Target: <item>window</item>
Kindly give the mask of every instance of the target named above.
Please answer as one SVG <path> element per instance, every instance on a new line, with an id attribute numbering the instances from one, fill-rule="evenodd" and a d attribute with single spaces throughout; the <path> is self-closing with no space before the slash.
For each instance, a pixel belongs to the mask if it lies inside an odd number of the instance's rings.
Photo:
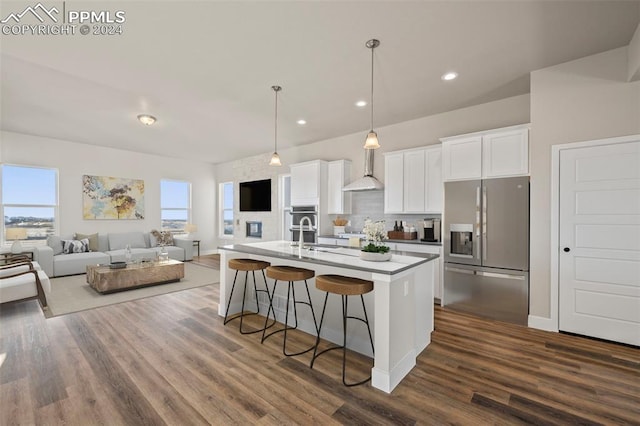
<path id="1" fill-rule="evenodd" d="M 183 232 L 186 224 L 190 222 L 191 216 L 191 183 L 182 181 L 165 180 L 161 180 L 161 227 L 163 230 Z"/>
<path id="2" fill-rule="evenodd" d="M 46 240 L 47 236 L 55 234 L 57 229 L 57 213 L 58 209 L 57 202 L 57 170 L 53 169 L 24 166 L 2 165 L 2 213 L 4 217 L 3 243 L 6 244 L 18 240 L 36 243 L 37 242 Z"/>
<path id="3" fill-rule="evenodd" d="M 220 208 L 220 236 L 225 237 L 232 237 L 234 234 L 234 197 L 233 182 L 227 182 L 219 184 L 220 202 L 219 201 Z"/>

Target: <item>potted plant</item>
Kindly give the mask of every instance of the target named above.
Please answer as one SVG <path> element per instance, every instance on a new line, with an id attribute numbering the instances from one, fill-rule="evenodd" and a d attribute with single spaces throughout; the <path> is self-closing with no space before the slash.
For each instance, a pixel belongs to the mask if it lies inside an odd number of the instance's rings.
<path id="1" fill-rule="evenodd" d="M 360 255 L 361 259 L 371 261 L 386 261 L 390 259 L 391 255 L 389 247 L 383 244 L 382 241 L 387 239 L 387 234 L 385 228 L 385 221 L 373 221 L 367 218 L 363 230 L 367 243 L 361 250 Z"/>

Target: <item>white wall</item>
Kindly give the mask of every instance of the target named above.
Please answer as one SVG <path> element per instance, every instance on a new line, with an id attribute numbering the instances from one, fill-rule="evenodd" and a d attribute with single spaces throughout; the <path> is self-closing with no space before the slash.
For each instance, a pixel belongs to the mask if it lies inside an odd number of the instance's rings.
<path id="1" fill-rule="evenodd" d="M 213 165 L 207 163 L 190 161 L 76 143 L 9 132 L 0 132 L 0 157 L 5 164 L 27 165 L 56 168 L 59 174 L 59 230 L 61 235 L 70 235 L 76 232 L 85 233 L 94 233 L 122 232 L 138 230 L 147 232 L 161 227 L 160 212 L 160 179 L 170 179 L 188 181 L 192 183 L 192 222 L 198 226 L 196 237 L 201 239 L 201 250 L 215 250 L 215 229 L 217 218 L 215 198 L 216 184 Z M 139 179 L 145 180 L 145 220 L 84 220 L 82 216 L 82 178 L 84 174 Z"/>
<path id="2" fill-rule="evenodd" d="M 529 122 L 529 109 L 530 99 L 528 94 L 409 121 L 376 129 L 382 147 L 375 151 L 374 174 L 379 180 L 384 181 L 384 163 L 382 153 L 397 150 L 439 143 L 439 138 L 460 134 Z M 365 131 L 279 151 L 284 167 L 268 167 L 270 153 L 216 165 L 216 177 L 218 182 L 234 181 L 236 206 L 235 217 L 241 221 L 235 227 L 236 237 L 231 240 L 220 240 L 223 244 L 244 242 L 245 220 L 263 220 L 263 240 L 278 238 L 280 213 L 277 209 L 277 193 L 272 194 L 273 211 L 269 213 L 238 213 L 237 208 L 237 182 L 245 180 L 261 179 L 269 177 L 276 179 L 278 174 L 289 172 L 287 165 L 316 159 L 327 160 L 348 159 L 352 161 L 352 178 L 362 177 L 364 170 L 364 156 L 363 147 L 366 131 Z"/>
<path id="3" fill-rule="evenodd" d="M 533 72 L 531 76 L 531 211 L 531 233 L 530 314 L 550 319 L 550 201 L 551 145 L 606 138 L 640 133 L 640 81 L 628 82 L 627 48 L 624 47 Z"/>

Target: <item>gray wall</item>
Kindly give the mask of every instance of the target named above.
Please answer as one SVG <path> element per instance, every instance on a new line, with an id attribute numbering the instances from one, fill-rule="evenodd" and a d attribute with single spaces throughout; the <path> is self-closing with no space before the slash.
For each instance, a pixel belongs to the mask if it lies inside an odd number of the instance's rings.
<path id="1" fill-rule="evenodd" d="M 640 81 L 627 82 L 627 48 L 624 47 L 533 72 L 531 76 L 531 211 L 536 213 L 531 215 L 531 268 L 530 277 L 531 285 L 530 314 L 544 318 L 550 318 L 550 259 L 551 157 L 551 145 L 599 139 L 640 133 Z"/>

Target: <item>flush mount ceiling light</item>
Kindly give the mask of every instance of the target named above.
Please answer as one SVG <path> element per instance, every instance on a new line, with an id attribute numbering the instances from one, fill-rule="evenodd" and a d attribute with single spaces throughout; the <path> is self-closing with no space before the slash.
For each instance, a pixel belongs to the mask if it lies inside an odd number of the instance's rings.
<path id="1" fill-rule="evenodd" d="M 137 119 L 143 124 L 147 126 L 150 126 L 156 122 L 157 120 L 154 116 L 146 114 L 141 114 L 137 116 Z"/>
<path id="2" fill-rule="evenodd" d="M 302 119 L 301 119 L 297 121 L 298 126 L 299 125 L 303 125 L 307 124 L 306 120 Z"/>
<path id="3" fill-rule="evenodd" d="M 274 152 L 272 155 L 269 165 L 272 166 L 281 166 L 282 164 L 279 156 L 277 152 L 277 130 L 278 108 L 278 92 L 283 89 L 279 86 L 272 86 L 272 89 L 275 93 L 275 116 L 274 139 Z"/>
<path id="4" fill-rule="evenodd" d="M 367 102 L 363 100 L 360 100 L 355 103 L 356 106 L 361 108 L 366 106 L 367 104 Z"/>
<path id="5" fill-rule="evenodd" d="M 443 75 L 442 75 L 441 79 L 445 81 L 450 81 L 455 79 L 459 75 L 455 72 L 448 72 Z"/>
<path id="6" fill-rule="evenodd" d="M 368 134 L 365 141 L 364 148 L 367 149 L 376 149 L 380 147 L 377 136 L 377 134 L 373 129 L 373 115 L 374 111 L 373 109 L 374 105 L 373 101 L 374 87 L 374 49 L 380 45 L 380 41 L 376 39 L 372 39 L 366 42 L 366 47 L 371 49 L 371 97 L 370 101 L 371 105 L 371 129 Z"/>

